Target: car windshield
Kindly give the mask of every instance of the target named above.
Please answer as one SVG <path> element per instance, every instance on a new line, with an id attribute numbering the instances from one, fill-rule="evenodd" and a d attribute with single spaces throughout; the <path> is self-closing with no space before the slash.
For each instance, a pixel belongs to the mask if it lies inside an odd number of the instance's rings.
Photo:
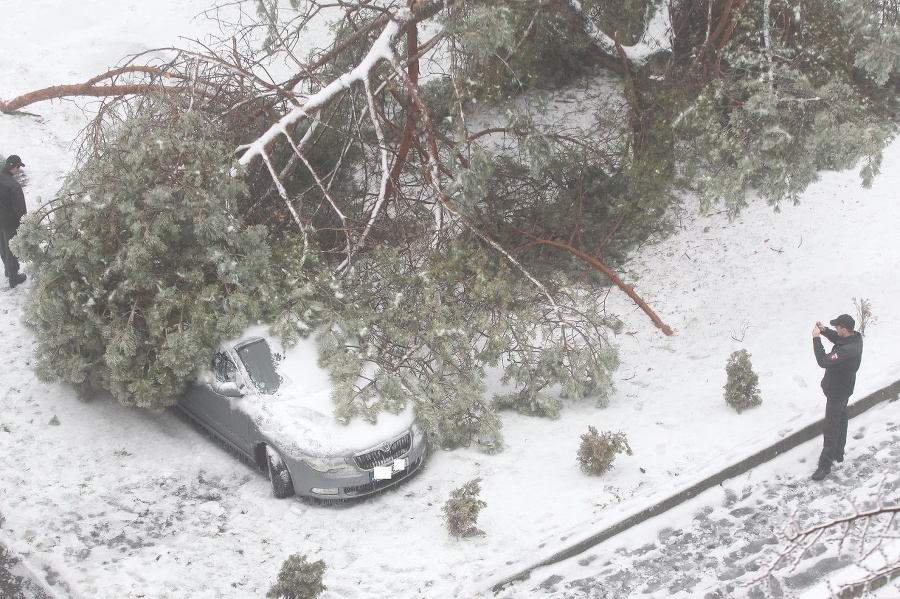
<path id="1" fill-rule="evenodd" d="M 271 394 L 277 391 L 281 382 L 281 378 L 275 368 L 275 362 L 267 342 L 263 338 L 238 347 L 237 352 L 256 388 L 262 393 Z"/>

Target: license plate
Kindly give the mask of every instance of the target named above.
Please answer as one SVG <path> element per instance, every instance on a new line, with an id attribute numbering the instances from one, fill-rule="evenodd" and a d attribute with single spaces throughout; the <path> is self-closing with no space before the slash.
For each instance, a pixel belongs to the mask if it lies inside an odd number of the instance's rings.
<path id="1" fill-rule="evenodd" d="M 371 481 L 384 480 L 389 480 L 392 478 L 393 474 L 405 470 L 408 466 L 408 460 L 405 458 L 399 458 L 394 460 L 391 465 L 375 467 L 372 472 L 370 478 Z"/>

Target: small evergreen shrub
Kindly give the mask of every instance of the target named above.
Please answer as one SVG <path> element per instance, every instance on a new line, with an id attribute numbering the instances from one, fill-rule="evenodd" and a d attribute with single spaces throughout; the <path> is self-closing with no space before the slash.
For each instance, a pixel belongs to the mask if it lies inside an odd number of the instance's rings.
<path id="1" fill-rule="evenodd" d="M 326 588 L 322 581 L 325 568 L 324 560 L 309 563 L 305 555 L 293 554 L 283 563 L 276 582 L 267 593 L 266 597 L 272 599 L 313 599 L 319 596 Z"/>
<path id="2" fill-rule="evenodd" d="M 634 454 L 623 432 L 613 433 L 607 430 L 600 434 L 594 426 L 588 426 L 588 433 L 581 435 L 581 442 L 578 452 L 577 459 L 583 472 L 592 476 L 599 476 L 610 470 L 617 454 L 625 452 L 629 455 Z"/>
<path id="3" fill-rule="evenodd" d="M 753 370 L 750 359 L 751 355 L 745 349 L 731 353 L 726 365 L 727 378 L 724 395 L 726 403 L 740 413 L 745 409 L 760 405 L 762 401 L 758 384 L 758 377 Z"/>
<path id="4" fill-rule="evenodd" d="M 484 533 L 475 526 L 480 510 L 488 505 L 479 498 L 481 478 L 475 478 L 452 492 L 450 498 L 443 507 L 445 522 L 449 532 L 456 537 L 465 537 Z"/>

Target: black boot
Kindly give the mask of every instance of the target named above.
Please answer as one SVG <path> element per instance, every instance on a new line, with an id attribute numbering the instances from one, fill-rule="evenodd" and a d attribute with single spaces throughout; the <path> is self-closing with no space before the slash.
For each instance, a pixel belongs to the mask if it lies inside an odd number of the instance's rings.
<path id="1" fill-rule="evenodd" d="M 820 481 L 824 479 L 830 472 L 830 465 L 820 464 L 816 470 L 810 478 L 815 481 Z"/>
<path id="2" fill-rule="evenodd" d="M 23 273 L 18 273 L 9 277 L 9 288 L 13 288 L 26 280 L 27 276 Z"/>

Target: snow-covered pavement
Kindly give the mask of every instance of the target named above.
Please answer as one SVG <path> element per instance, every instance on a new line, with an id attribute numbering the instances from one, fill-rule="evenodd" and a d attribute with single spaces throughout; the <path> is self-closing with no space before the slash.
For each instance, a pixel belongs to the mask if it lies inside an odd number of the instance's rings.
<path id="1" fill-rule="evenodd" d="M 780 552 L 786 552 L 785 532 L 804 530 L 820 523 L 873 508 L 879 500 L 886 506 L 897 505 L 900 494 L 900 419 L 895 400 L 881 404 L 851 421 L 848 459 L 820 484 L 809 480 L 822 439 L 812 440 L 671 510 L 661 514 L 571 559 L 535 570 L 528 579 L 505 586 L 497 598 L 608 598 L 639 597 L 718 599 L 728 597 L 796 596 L 826 597 L 853 582 L 862 573 L 855 567 L 861 548 L 841 529 L 825 535 L 802 552 L 792 552 L 765 577 Z M 900 592 L 892 583 L 880 591 L 879 597 L 897 597 Z M 881 519 L 867 533 L 867 543 L 875 542 Z"/>
<path id="2" fill-rule="evenodd" d="M 40 585 L 33 580 L 31 573 L 27 571 L 20 558 L 7 550 L 7 548 L 0 544 L 0 597 L 12 599 L 49 599 L 47 595 L 41 590 Z"/>

